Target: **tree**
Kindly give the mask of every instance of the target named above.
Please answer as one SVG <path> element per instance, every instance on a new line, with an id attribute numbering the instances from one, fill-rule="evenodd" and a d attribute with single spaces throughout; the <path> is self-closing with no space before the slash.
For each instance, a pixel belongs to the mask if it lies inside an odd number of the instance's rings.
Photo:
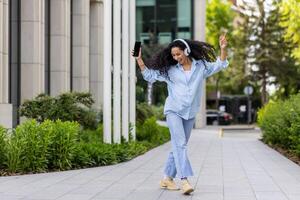
<path id="1" fill-rule="evenodd" d="M 284 38 L 287 42 L 291 42 L 294 46 L 293 47 L 292 54 L 299 62 L 300 60 L 300 1 L 298 0 L 283 0 L 280 4 L 280 9 L 279 9 L 281 16 L 282 21 L 281 21 L 280 25 L 285 28 Z"/>
<path id="2" fill-rule="evenodd" d="M 268 4 L 268 3 L 262 0 L 256 0 L 255 4 L 247 5 L 249 11 L 248 29 L 252 31 L 249 36 L 249 41 L 247 45 L 248 52 L 247 58 L 252 74 L 251 80 L 259 82 L 261 89 L 261 100 L 264 105 L 267 101 L 267 86 L 274 83 L 280 91 L 284 91 L 283 96 L 287 96 L 295 91 L 299 90 L 299 73 L 297 64 L 291 56 L 292 49 L 289 44 L 284 39 L 285 29 L 280 24 L 279 8 L 280 8 L 279 0 L 274 0 Z"/>
<path id="3" fill-rule="evenodd" d="M 272 37 L 269 41 L 270 45 L 270 49 L 269 58 L 270 62 L 269 64 L 271 67 L 269 71 L 270 75 L 275 77 L 273 83 L 277 85 L 278 90 L 276 95 L 280 98 L 285 98 L 289 97 L 289 95 L 297 93 L 300 89 L 300 72 L 299 63 L 297 63 L 296 58 L 292 56 L 294 51 L 293 44 L 285 39 L 286 37 L 286 27 L 281 25 L 282 19 L 279 11 L 282 7 L 280 1 L 274 1 L 273 4 L 274 8 L 268 13 L 270 13 L 266 24 L 269 30 Z"/>
<path id="4" fill-rule="evenodd" d="M 235 16 L 234 12 L 231 8 L 231 3 L 227 1 L 219 0 L 209 0 L 207 5 L 206 12 L 206 41 L 210 44 L 214 46 L 216 50 L 216 53 L 219 54 L 219 38 L 222 33 L 227 32 L 228 32 L 227 38 L 230 42 L 232 40 L 233 22 L 233 20 Z M 225 77 L 223 72 L 219 72 L 218 74 L 209 78 L 207 83 L 208 87 L 208 93 L 211 87 L 217 94 L 220 89 L 220 83 L 223 80 L 227 79 L 229 77 Z M 216 106 L 218 106 L 218 100 L 217 98 Z"/>

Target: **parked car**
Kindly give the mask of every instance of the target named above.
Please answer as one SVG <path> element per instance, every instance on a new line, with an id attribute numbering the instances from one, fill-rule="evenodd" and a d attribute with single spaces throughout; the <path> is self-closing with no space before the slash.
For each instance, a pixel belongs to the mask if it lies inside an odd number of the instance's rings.
<path id="1" fill-rule="evenodd" d="M 218 111 L 219 110 L 208 109 L 210 110 L 206 110 L 207 125 L 227 125 L 231 124 L 233 118 L 232 115 L 226 112 Z"/>

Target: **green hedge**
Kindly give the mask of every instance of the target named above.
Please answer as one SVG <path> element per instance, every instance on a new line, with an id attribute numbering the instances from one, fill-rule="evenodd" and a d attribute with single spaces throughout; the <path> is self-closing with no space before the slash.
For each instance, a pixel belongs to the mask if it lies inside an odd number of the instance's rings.
<path id="1" fill-rule="evenodd" d="M 4 157 L 4 161 L 2 164 L 6 167 L 7 171 L 12 173 L 19 172 L 41 172 L 56 169 L 63 170 L 72 168 L 71 162 L 74 156 L 79 129 L 79 124 L 75 122 L 62 122 L 58 120 L 54 122 L 47 120 L 40 124 L 34 120 L 29 120 L 18 126 L 10 135 L 6 134 L 5 138 L 7 142 L 4 145 L 5 150 Z"/>
<path id="2" fill-rule="evenodd" d="M 145 119 L 145 123 L 137 123 L 137 141 L 132 141 L 119 144 L 103 144 L 103 128 L 101 123 L 96 130 L 82 130 L 77 122 L 63 122 L 59 120 L 54 121 L 46 120 L 40 123 L 35 120 L 28 120 L 11 131 L 0 127 L 0 174 L 32 173 L 81 168 L 96 166 L 100 166 L 113 164 L 129 160 L 139 155 L 144 153 L 150 149 L 170 140 L 168 128 L 160 126 L 156 124 L 156 118 Z"/>
<path id="3" fill-rule="evenodd" d="M 145 103 L 141 103 L 137 104 L 136 111 L 136 119 L 137 123 L 144 123 L 146 120 L 147 119 L 152 117 L 156 115 L 155 114 L 152 108 L 148 104 L 144 102 Z"/>
<path id="4" fill-rule="evenodd" d="M 139 123 L 144 123 L 146 119 L 153 117 L 155 117 L 160 120 L 165 120 L 165 117 L 163 113 L 164 109 L 164 106 L 162 105 L 158 106 L 154 105 L 148 105 L 148 104 L 144 102 L 145 103 L 139 103 L 137 104 L 137 108 L 136 112 L 137 112 L 136 116 L 138 124 Z"/>
<path id="5" fill-rule="evenodd" d="M 5 127 L 4 129 L 1 125 L 0 128 L 0 169 L 4 167 L 5 156 L 6 148 L 5 150 L 6 146 L 5 146 L 6 144 L 6 132 Z"/>
<path id="6" fill-rule="evenodd" d="M 159 126 L 156 122 L 156 118 L 154 117 L 152 117 L 148 119 L 142 124 L 139 124 L 138 122 L 136 132 L 137 132 L 136 137 L 138 141 L 147 141 L 153 144 L 158 145 L 159 145 L 169 140 L 170 138 L 170 136 L 169 131 L 167 127 L 163 127 Z"/>
<path id="7" fill-rule="evenodd" d="M 20 107 L 20 115 L 28 118 L 37 120 L 38 122 L 42 122 L 47 119 L 51 120 L 55 120 L 59 119 L 63 121 L 75 121 L 82 125 L 85 128 L 94 129 L 97 127 L 97 123 L 102 119 L 96 119 L 101 117 L 101 113 L 96 113 L 92 108 L 94 101 L 90 93 L 83 93 L 73 92 L 71 93 L 64 93 L 56 97 L 52 97 L 45 94 L 41 94 L 32 100 L 28 100 L 23 103 Z"/>
<path id="8" fill-rule="evenodd" d="M 263 141 L 270 145 L 274 145 L 285 149 L 296 154 L 298 156 L 300 156 L 300 94 L 296 94 L 298 95 L 291 96 L 291 98 L 287 100 L 283 101 L 280 100 L 275 102 L 274 101 L 270 102 L 265 106 L 259 110 L 258 115 L 258 124 L 261 128 L 263 133 Z"/>

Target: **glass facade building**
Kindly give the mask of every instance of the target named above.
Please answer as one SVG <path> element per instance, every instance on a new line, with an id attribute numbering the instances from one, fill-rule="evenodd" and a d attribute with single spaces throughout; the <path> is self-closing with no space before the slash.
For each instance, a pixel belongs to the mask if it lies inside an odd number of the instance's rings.
<path id="1" fill-rule="evenodd" d="M 136 37 L 144 44 L 152 43 L 165 44 L 170 42 L 176 38 L 180 38 L 189 39 L 193 38 L 193 8 L 192 10 L 193 0 L 136 0 Z"/>

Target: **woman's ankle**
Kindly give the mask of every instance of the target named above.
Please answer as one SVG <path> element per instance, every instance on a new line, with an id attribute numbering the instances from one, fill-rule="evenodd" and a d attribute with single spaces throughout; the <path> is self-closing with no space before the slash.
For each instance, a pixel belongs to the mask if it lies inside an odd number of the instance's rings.
<path id="1" fill-rule="evenodd" d="M 173 177 L 167 176 L 165 174 L 164 179 L 169 180 L 173 180 Z"/>

